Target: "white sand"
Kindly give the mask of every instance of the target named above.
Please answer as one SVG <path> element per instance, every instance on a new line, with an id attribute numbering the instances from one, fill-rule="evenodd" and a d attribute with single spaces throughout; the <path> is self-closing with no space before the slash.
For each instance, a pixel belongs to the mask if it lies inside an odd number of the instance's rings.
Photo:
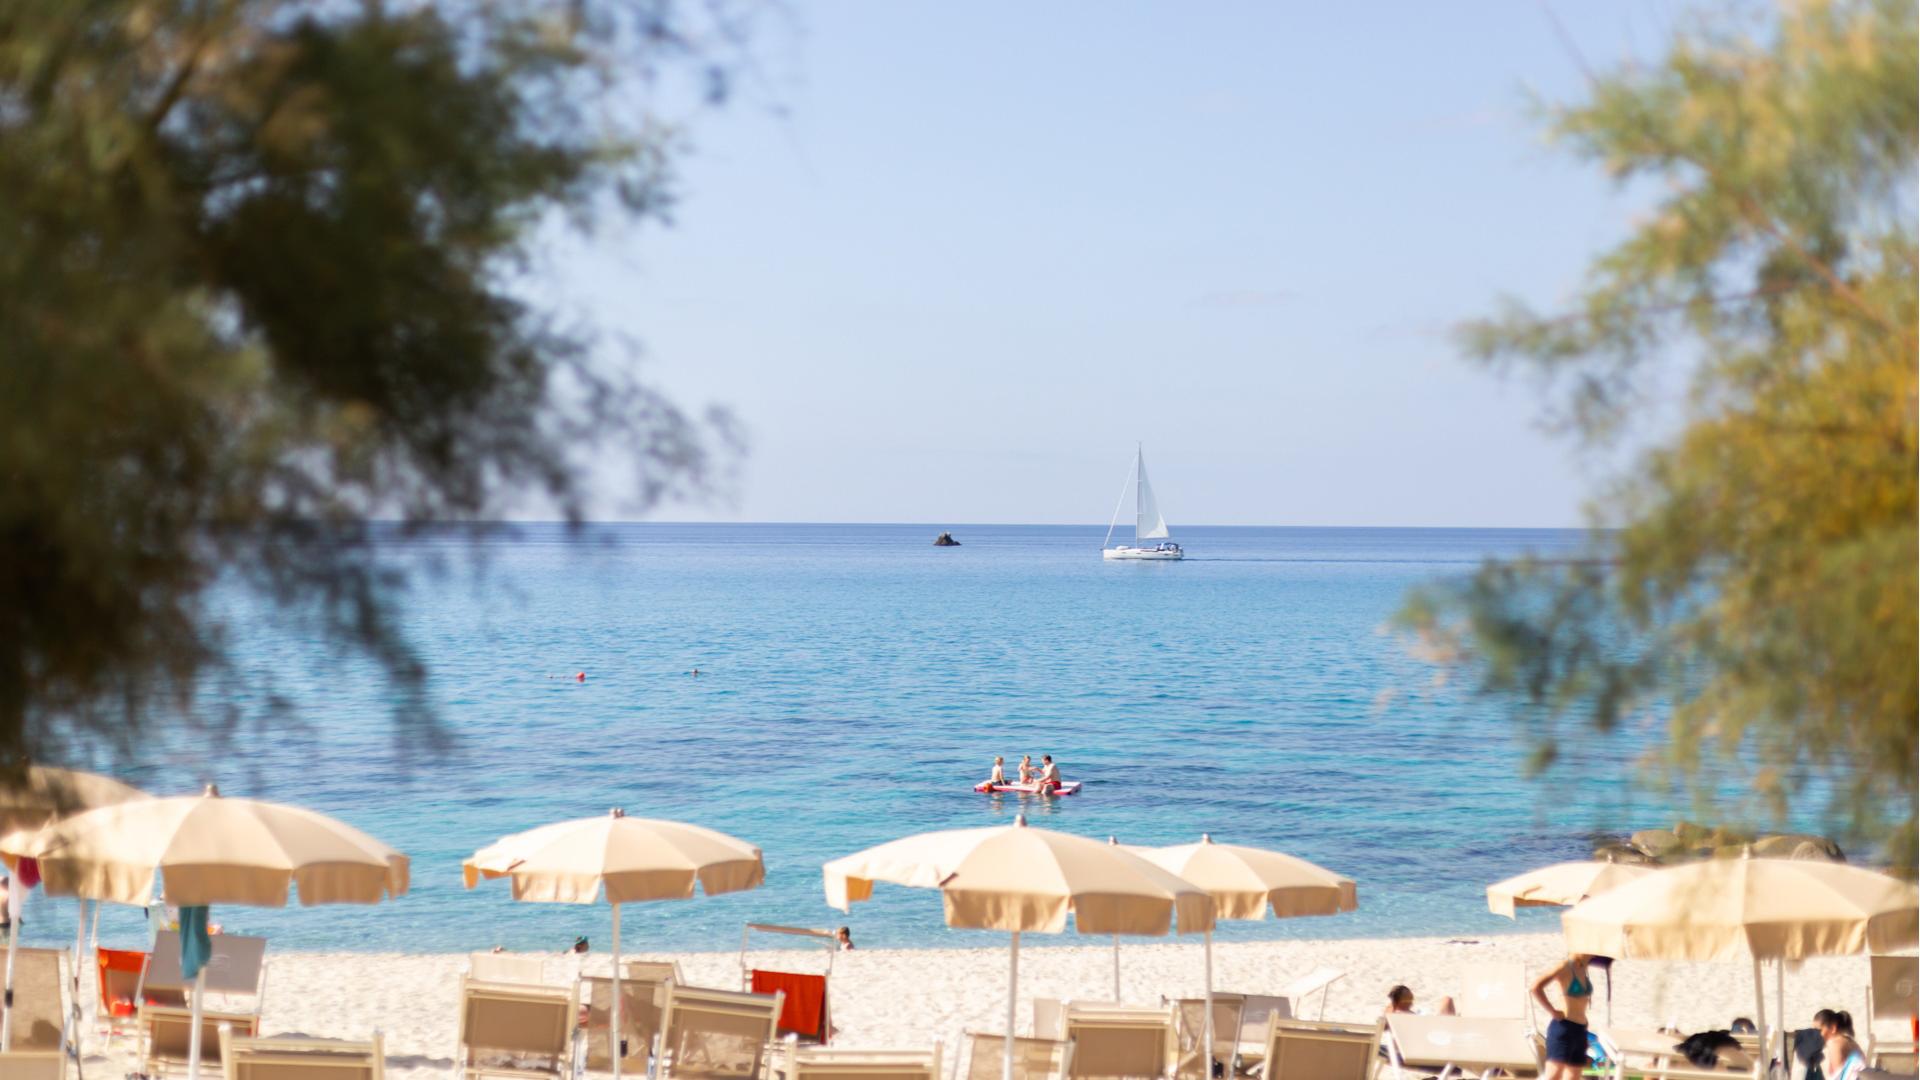
<path id="1" fill-rule="evenodd" d="M 457 955 L 270 953 L 262 1031 L 363 1039 L 377 1028 L 385 1034 L 390 1074 L 400 1080 L 451 1075 L 457 1035 L 457 977 L 466 957 Z M 1271 992 L 1320 965 L 1345 970 L 1327 1002 L 1327 1019 L 1373 1020 L 1393 983 L 1408 983 L 1424 1009 L 1444 994 L 1459 994 L 1460 968 L 1475 961 L 1523 961 L 1531 972 L 1564 958 L 1564 944 L 1557 934 L 1524 934 L 1466 940 L 1437 938 L 1226 943 L 1215 948 L 1215 988 L 1228 991 Z M 841 1047 L 917 1049 L 940 1037 L 951 1044 L 963 1028 L 998 1032 L 1004 1028 L 1007 953 L 1005 949 L 875 950 L 839 954 L 829 989 Z M 1755 1015 L 1751 967 L 1738 964 L 1670 964 L 1625 961 L 1614 971 L 1612 1008 L 1616 1023 L 1635 1026 L 1673 1022 L 1686 1031 L 1727 1026 L 1734 1017 Z M 1112 998 L 1112 953 L 1109 945 L 1027 946 L 1021 954 L 1020 1027 L 1031 1023 L 1031 997 L 1040 996 L 1104 1000 Z M 1127 943 L 1122 949 L 1123 997 L 1130 1003 L 1157 1003 L 1160 996 L 1199 995 L 1202 981 L 1202 949 L 1185 941 L 1172 944 Z M 1810 961 L 1787 979 L 1787 1016 L 1798 1027 L 1820 1006 L 1862 1011 L 1867 960 L 1856 958 Z M 691 983 L 732 989 L 741 986 L 738 953 L 674 954 Z M 87 1054 L 92 1075 L 118 1077 L 133 1069 L 133 1039 L 123 1037 L 109 1049 L 89 1021 Z M 825 954 L 797 950 L 749 955 L 759 965 L 797 971 L 821 971 Z M 549 960 L 548 977 L 558 981 L 574 969 L 570 958 Z M 1594 1015 L 1605 1016 L 1606 976 L 1600 975 Z M 587 960 L 588 973 L 606 973 L 609 958 L 600 953 Z M 1771 969 L 1766 1008 L 1773 1009 Z"/>

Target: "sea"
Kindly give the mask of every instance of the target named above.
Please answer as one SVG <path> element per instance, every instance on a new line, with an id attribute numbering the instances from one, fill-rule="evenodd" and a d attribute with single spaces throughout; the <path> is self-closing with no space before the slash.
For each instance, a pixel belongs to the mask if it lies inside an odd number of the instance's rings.
<path id="1" fill-rule="evenodd" d="M 1103 561 L 1102 526 L 952 526 L 961 547 L 933 547 L 934 525 L 638 524 L 505 526 L 383 541 L 388 565 L 412 571 L 401 622 L 426 671 L 424 702 L 404 695 L 372 660 L 331 644 L 310 623 L 241 596 L 227 597 L 235 677 L 210 684 L 197 705 L 210 720 L 193 731 L 149 731 L 120 775 L 155 793 L 184 793 L 216 781 L 223 791 L 295 803 L 342 818 L 411 856 L 411 893 L 375 907 L 220 908 L 212 917 L 229 931 L 267 934 L 277 950 L 378 951 L 561 950 L 579 935 L 606 947 L 607 907 L 514 902 L 505 881 L 464 888 L 460 860 L 504 834 L 610 810 L 711 826 L 763 849 L 766 884 L 750 892 L 624 907 L 624 950 L 734 950 L 746 922 L 850 930 L 862 948 L 1002 944 L 1003 935 L 947 930 L 934 892 L 884 886 L 848 914 L 825 905 L 821 863 L 911 833 L 1013 822 L 1147 846 L 1213 839 L 1285 851 L 1354 878 L 1360 909 L 1335 917 L 1222 923 L 1220 939 L 1492 934 L 1556 927 L 1554 912 L 1524 912 L 1517 922 L 1488 914 L 1484 886 L 1530 867 L 1588 855 L 1594 833 L 1670 824 L 1680 811 L 1642 781 L 1643 731 L 1571 736 L 1556 769 L 1528 773 L 1540 716 L 1414 654 L 1392 623 L 1413 590 L 1463 578 L 1490 556 L 1580 557 L 1586 538 L 1564 529 L 1181 528 L 1187 559 L 1176 563 Z M 1080 793 L 1056 800 L 975 794 L 995 755 L 1052 754 Z M 75 906 L 36 896 L 25 913 L 25 941 L 72 941 Z M 98 924 L 102 944 L 143 947 L 148 923 L 141 909 L 106 907 Z"/>

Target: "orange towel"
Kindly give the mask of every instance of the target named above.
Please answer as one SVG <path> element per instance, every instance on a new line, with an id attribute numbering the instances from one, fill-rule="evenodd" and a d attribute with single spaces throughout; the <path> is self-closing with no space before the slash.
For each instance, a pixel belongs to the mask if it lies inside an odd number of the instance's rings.
<path id="1" fill-rule="evenodd" d="M 789 1032 L 825 1042 L 828 1033 L 823 1030 L 827 984 L 825 976 L 754 969 L 751 973 L 751 990 L 756 993 L 785 992 L 785 997 L 778 1027 L 782 1032 Z"/>

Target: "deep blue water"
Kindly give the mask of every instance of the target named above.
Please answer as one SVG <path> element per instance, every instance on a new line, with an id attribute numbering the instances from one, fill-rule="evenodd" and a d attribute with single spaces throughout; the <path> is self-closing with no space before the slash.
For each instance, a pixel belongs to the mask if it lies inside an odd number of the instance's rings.
<path id="1" fill-rule="evenodd" d="M 230 929 L 269 933 L 278 948 L 437 950 L 559 948 L 580 932 L 605 946 L 606 908 L 513 903 L 504 882 L 464 891 L 458 861 L 502 834 L 610 808 L 704 824 L 760 844 L 769 870 L 765 888 L 741 895 L 628 908 L 628 948 L 730 949 L 747 919 L 818 927 L 850 922 L 863 947 L 984 943 L 990 936 L 947 932 L 935 894 L 887 887 L 844 919 L 821 900 L 822 861 L 919 830 L 1005 823 L 1022 810 L 1041 826 L 1147 845 L 1215 838 L 1286 850 L 1357 879 L 1361 910 L 1338 918 L 1224 924 L 1222 938 L 1500 932 L 1515 925 L 1485 912 L 1484 884 L 1543 862 L 1585 856 L 1590 829 L 1670 822 L 1673 812 L 1595 760 L 1630 761 L 1641 749 L 1627 733 L 1591 750 L 1583 776 L 1523 780 L 1524 733 L 1513 703 L 1479 697 L 1413 658 L 1383 627 L 1414 585 L 1468 573 L 1487 554 L 1574 555 L 1580 535 L 1552 530 L 1185 528 L 1177 534 L 1191 555 L 1183 564 L 1107 563 L 1097 555 L 1103 527 L 965 527 L 960 549 L 932 548 L 933 526 L 602 525 L 582 536 L 542 525 L 484 541 L 485 573 L 464 570 L 469 544 L 453 537 L 394 546 L 400 563 L 446 556 L 455 570 L 417 583 L 405 610 L 452 748 L 430 753 L 392 719 L 390 691 L 367 661 L 326 650 L 310 632 L 255 618 L 236 641 L 251 690 L 218 692 L 205 706 L 259 705 L 271 686 L 299 702 L 301 723 L 215 743 L 157 738 L 130 778 L 159 793 L 193 790 L 198 779 L 336 814 L 413 856 L 412 895 L 375 908 L 225 909 L 214 916 Z M 1052 753 L 1086 789 L 1074 798 L 1028 802 L 972 794 L 995 754 Z M 71 939 L 71 905 L 50 901 L 29 918 L 30 939 Z M 108 910 L 102 940 L 138 943 L 138 911 Z"/>

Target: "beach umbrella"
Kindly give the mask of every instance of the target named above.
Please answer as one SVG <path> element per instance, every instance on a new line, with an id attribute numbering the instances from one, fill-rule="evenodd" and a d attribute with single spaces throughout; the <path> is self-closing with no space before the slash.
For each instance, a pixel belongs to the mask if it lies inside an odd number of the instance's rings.
<path id="1" fill-rule="evenodd" d="M 1626 958 L 1708 961 L 1749 959 L 1753 966 L 1758 1020 L 1765 1027 L 1762 961 L 1776 961 L 1776 1015 L 1783 1025 L 1784 974 L 1778 963 L 1807 957 L 1889 951 L 1913 947 L 1920 938 L 1920 893 L 1910 884 L 1865 868 L 1838 863 L 1750 857 L 1716 859 L 1655 871 L 1575 905 L 1561 917 L 1570 952 Z"/>
<path id="2" fill-rule="evenodd" d="M 510 878 L 515 901 L 591 904 L 604 896 L 611 908 L 613 971 L 609 1042 L 614 1077 L 619 1077 L 622 1057 L 621 1034 L 620 905 L 630 902 L 693 898 L 696 882 L 708 896 L 756 888 L 765 880 L 760 848 L 710 829 L 676 822 L 628 817 L 618 808 L 606 815 L 562 822 L 507 836 L 478 851 L 462 864 L 466 887 L 473 888 L 481 879 Z"/>
<path id="3" fill-rule="evenodd" d="M 60 816 L 149 797 L 144 792 L 113 778 L 95 773 L 41 765 L 30 765 L 10 782 L 0 783 L 0 833 L 37 830 Z M 86 901 L 80 901 L 72 973 L 74 998 L 77 1002 L 85 928 Z M 2 1003 L 12 1001 L 14 945 L 20 933 L 17 918 L 9 939 Z M 12 915 L 17 916 L 25 904 L 31 885 L 16 879 L 8 893 Z M 10 1023 L 0 1017 L 0 1047 L 10 1046 Z M 0 1005 L 0 1014 L 9 1006 Z"/>
<path id="4" fill-rule="evenodd" d="M 1212 930 L 1214 905 L 1202 890 L 1122 847 L 1064 833 L 1028 827 L 1022 815 L 1010 826 L 943 831 L 907 837 L 825 863 L 823 870 L 827 902 L 845 912 L 853 902 L 870 899 L 876 882 L 941 889 L 946 923 L 951 928 L 1001 930 L 1011 934 L 1003 1076 L 1011 1080 L 1016 1029 L 1019 945 L 1023 933 L 1061 933 L 1070 914 L 1079 933 L 1160 935 Z"/>
<path id="5" fill-rule="evenodd" d="M 137 905 L 148 904 L 158 875 L 164 883 L 163 901 L 181 908 L 183 965 L 194 970 L 188 1080 L 197 1080 L 204 990 L 205 909 L 214 903 L 283 908 L 296 886 L 300 904 L 373 903 L 407 892 L 410 868 L 406 856 L 348 825 L 309 810 L 245 798 L 224 798 L 210 785 L 202 795 L 134 800 L 75 814 L 30 834 L 15 833 L 0 841 L 0 853 L 12 860 L 34 858 L 48 894 Z"/>
<path id="6" fill-rule="evenodd" d="M 148 797 L 138 789 L 110 777 L 94 773 L 47 766 L 30 766 L 14 782 L 0 783 L 0 834 L 25 828 L 36 829 L 61 816 Z"/>
<path id="7" fill-rule="evenodd" d="M 1530 871 L 1488 886 L 1486 892 L 1491 913 L 1515 918 L 1517 907 L 1538 906 L 1569 906 L 1655 872 L 1654 866 L 1597 861 L 1576 861 L 1555 864 Z"/>
<path id="8" fill-rule="evenodd" d="M 1516 908 L 1523 907 L 1569 906 L 1653 872 L 1656 868 L 1646 865 L 1591 860 L 1558 863 L 1512 877 L 1487 887 L 1489 912 L 1517 919 Z M 1611 1024 L 1611 965 L 1607 969 L 1607 1017 Z"/>
<path id="9" fill-rule="evenodd" d="M 1357 910 L 1357 887 L 1353 880 L 1291 855 L 1262 849 L 1214 842 L 1208 833 L 1197 843 L 1137 850 L 1146 858 L 1207 892 L 1214 902 L 1217 919 L 1262 920 L 1270 913 L 1279 918 L 1341 914 Z M 1212 1003 L 1212 932 L 1209 928 L 1204 935 L 1205 976 L 1204 1035 L 1207 1059 L 1211 1060 L 1214 1037 Z M 1118 990 L 1118 959 L 1116 946 L 1116 995 Z"/>

